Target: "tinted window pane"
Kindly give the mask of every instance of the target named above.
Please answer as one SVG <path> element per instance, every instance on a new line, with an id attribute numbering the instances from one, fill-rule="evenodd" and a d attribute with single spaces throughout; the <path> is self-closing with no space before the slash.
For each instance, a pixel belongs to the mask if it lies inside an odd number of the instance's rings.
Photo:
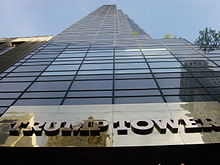
<path id="1" fill-rule="evenodd" d="M 81 70 L 85 70 L 100 69 L 112 69 L 113 68 L 113 64 L 84 64 L 81 66 Z"/>
<path id="2" fill-rule="evenodd" d="M 118 74 L 131 73 L 150 73 L 150 70 L 148 69 L 133 69 L 135 70 L 127 69 L 122 69 L 120 70 L 115 70 L 115 73 Z"/>
<path id="3" fill-rule="evenodd" d="M 21 81 L 31 81 L 35 80 L 36 77 L 13 77 L 15 78 L 10 77 L 6 78 L 8 77 L 4 78 L 0 81 L 16 81 L 14 82 Z"/>
<path id="4" fill-rule="evenodd" d="M 31 105 L 29 106 L 34 105 L 60 105 L 60 104 L 62 100 L 63 99 L 19 99 L 19 101 L 18 99 L 14 105 L 20 106 L 21 105 L 29 105 L 27 106 Z"/>
<path id="5" fill-rule="evenodd" d="M 116 69 L 133 68 L 148 68 L 146 63 L 116 63 L 115 66 Z"/>
<path id="6" fill-rule="evenodd" d="M 8 108 L 0 108 L 0 115 L 4 113 L 7 109 Z"/>
<path id="7" fill-rule="evenodd" d="M 72 86 L 71 89 L 72 90 L 89 90 L 104 89 L 112 89 L 112 80 L 107 80 L 103 81 L 101 80 L 99 81 L 75 81 Z"/>
<path id="8" fill-rule="evenodd" d="M 116 80 L 115 83 L 115 88 L 118 89 L 128 89 L 143 88 L 157 88 L 157 86 L 153 79 L 141 79 L 137 80 Z"/>
<path id="9" fill-rule="evenodd" d="M 90 75 L 86 76 L 78 76 L 77 75 L 76 80 L 85 80 L 88 79 L 86 80 L 91 79 L 113 79 L 113 75 Z"/>
<path id="10" fill-rule="evenodd" d="M 199 81 L 206 87 L 213 87 L 220 86 L 220 77 L 211 77 L 209 78 L 198 78 Z"/>
<path id="11" fill-rule="evenodd" d="M 136 78 L 153 78 L 151 74 L 121 74 L 119 75 L 115 75 L 115 79 L 121 79 Z"/>
<path id="12" fill-rule="evenodd" d="M 50 91 L 63 90 L 67 90 L 70 84 L 70 81 L 60 81 L 58 82 L 34 82 L 28 90 L 29 91 Z"/>
<path id="13" fill-rule="evenodd" d="M 89 92 L 83 91 L 79 91 L 81 92 L 69 92 L 67 96 L 68 97 L 90 97 L 93 96 L 91 97 L 96 96 L 112 96 L 112 91 L 87 91 Z"/>
<path id="14" fill-rule="evenodd" d="M 218 88 L 207 88 L 208 91 L 213 94 L 220 94 L 220 87 L 216 87 Z"/>
<path id="15" fill-rule="evenodd" d="M 160 95 L 160 94 L 159 90 L 125 90 L 121 91 L 115 91 L 115 96 L 132 96 L 147 95 Z"/>
<path id="16" fill-rule="evenodd" d="M 178 62 L 159 62 L 157 63 L 149 63 L 150 67 L 153 68 L 164 68 L 177 67 L 181 67 L 181 64 Z"/>
<path id="17" fill-rule="evenodd" d="M 40 77 L 36 80 L 39 81 L 43 81 L 56 80 L 73 80 L 74 76 L 44 76 Z"/>
<path id="18" fill-rule="evenodd" d="M 115 103 L 118 104 L 124 104 L 139 103 L 160 103 L 164 102 L 162 98 L 163 97 L 123 97 L 119 98 L 115 98 Z"/>
<path id="19" fill-rule="evenodd" d="M 22 93 L 0 93 L 0 98 L 16 98 Z"/>
<path id="20" fill-rule="evenodd" d="M 22 91 L 26 89 L 30 84 L 31 83 L 0 83 L 0 91 L 4 91 L 2 92 L 7 91 Z"/>
<path id="21" fill-rule="evenodd" d="M 65 71 L 61 72 L 42 72 L 44 73 L 41 75 L 46 76 L 61 75 L 75 75 L 76 73 L 76 71 Z"/>
<path id="22" fill-rule="evenodd" d="M 24 93 L 21 98 L 40 98 L 55 97 L 63 97 L 65 94 L 65 92 L 33 92 L 29 93 Z"/>
<path id="23" fill-rule="evenodd" d="M 21 66 L 14 70 L 15 72 L 26 71 L 42 71 L 47 67 L 45 66 Z"/>
<path id="24" fill-rule="evenodd" d="M 52 71 L 67 70 L 77 70 L 79 66 L 80 65 L 53 65 L 49 66 L 46 70 L 47 71 Z"/>
<path id="25" fill-rule="evenodd" d="M 187 89 L 181 88 L 183 89 L 172 89 L 162 90 L 163 94 L 166 95 L 189 95 L 193 94 L 191 95 L 202 94 L 208 94 L 206 90 L 202 88 L 193 88 Z"/>
<path id="26" fill-rule="evenodd" d="M 214 101 L 214 100 L 211 96 L 207 95 L 196 95 L 194 96 L 167 96 L 165 97 L 168 103 L 169 102 L 192 102 L 207 101 Z"/>
<path id="27" fill-rule="evenodd" d="M 157 83 L 158 82 L 160 87 L 163 88 L 186 88 L 197 87 L 201 87 L 200 83 L 199 85 L 198 83 L 195 79 L 191 78 L 181 78 L 183 79 L 179 78 L 181 79 L 157 79 Z"/>
<path id="28" fill-rule="evenodd" d="M 0 100 L 0 105 L 3 106 L 9 106 L 15 101 L 13 100 Z"/>
<path id="29" fill-rule="evenodd" d="M 87 104 L 110 104 L 112 103 L 112 99 L 110 98 L 86 98 L 82 99 L 67 99 L 64 101 L 64 105 L 72 105 Z"/>
<path id="30" fill-rule="evenodd" d="M 80 75 L 93 74 L 113 74 L 113 70 L 94 70 L 92 71 L 79 71 L 78 74 Z"/>

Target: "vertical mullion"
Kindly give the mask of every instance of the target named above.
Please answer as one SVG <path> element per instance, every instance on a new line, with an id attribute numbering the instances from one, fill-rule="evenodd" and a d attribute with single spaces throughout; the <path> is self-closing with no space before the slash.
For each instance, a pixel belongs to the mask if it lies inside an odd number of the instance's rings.
<path id="1" fill-rule="evenodd" d="M 69 45 L 68 43 L 59 54 L 49 63 L 45 69 L 41 71 L 41 73 L 37 76 L 36 77 L 25 90 L 21 92 L 21 93 L 15 100 L 11 105 L 12 107 L 14 105 L 17 100 L 21 98 L 26 91 L 30 88 L 32 84 L 36 82 L 37 80 L 46 70 L 58 57 L 61 53 L 62 55 L 62 53 Z"/>

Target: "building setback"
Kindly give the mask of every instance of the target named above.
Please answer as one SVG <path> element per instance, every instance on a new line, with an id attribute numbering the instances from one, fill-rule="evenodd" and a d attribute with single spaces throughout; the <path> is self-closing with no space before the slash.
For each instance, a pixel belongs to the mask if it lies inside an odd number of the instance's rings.
<path id="1" fill-rule="evenodd" d="M 170 149 L 174 154 L 179 144 L 180 154 L 184 153 L 181 147 L 187 144 L 217 144 L 213 146 L 199 146 L 196 150 L 209 151 L 219 147 L 220 137 L 217 123 L 220 117 L 220 69 L 220 57 L 219 52 L 204 54 L 196 47 L 186 40 L 181 38 L 175 39 L 153 39 L 131 19 L 120 10 L 116 10 L 116 5 L 104 5 L 86 16 L 59 34 L 35 48 L 33 47 L 31 52 L 21 53 L 18 59 L 2 69 L 0 76 L 0 112 L 2 116 L 0 123 L 8 123 L 11 127 L 16 126 L 10 123 L 20 119 L 28 121 L 43 120 L 55 120 L 48 116 L 38 117 L 46 113 L 56 115 L 60 113 L 69 113 L 80 123 L 82 115 L 85 120 L 95 120 L 99 117 L 110 122 L 108 129 L 112 129 L 108 136 L 102 133 L 85 130 L 83 123 L 79 129 L 79 135 L 85 136 L 84 142 L 79 145 L 79 141 L 83 141 L 80 136 L 76 135 L 75 139 L 71 141 L 70 137 L 60 136 L 55 136 L 46 141 L 36 137 L 36 144 L 31 144 L 27 139 L 26 143 L 9 143 L 10 134 L 3 130 L 1 135 L 2 139 L 0 146 L 72 146 L 83 147 L 105 146 L 116 147 L 122 153 L 120 146 L 124 146 L 125 153 L 132 154 L 126 147 L 136 147 L 157 146 L 165 145 L 164 154 Z M 133 135 L 132 131 L 139 134 L 140 130 L 136 131 L 136 127 L 146 127 L 148 122 L 154 123 L 155 129 L 159 127 L 154 120 L 137 120 L 142 117 L 160 119 L 164 117 L 173 122 L 172 118 L 180 118 L 176 121 L 182 121 L 182 125 L 187 125 L 186 120 L 193 123 L 192 119 L 187 120 L 183 117 L 206 118 L 212 119 L 213 123 L 207 119 L 209 126 L 213 128 L 203 134 L 205 124 L 200 120 L 195 121 L 201 124 L 201 129 L 195 135 L 182 133 L 183 129 L 179 129 L 180 133 L 166 131 L 169 135 L 163 133 L 153 132 L 153 126 L 151 132 L 143 131 L 154 138 L 147 142 L 139 135 Z M 87 142 L 92 134 L 102 137 L 101 142 L 95 145 Z M 5 53 L 6 49 L 0 45 L 0 58 L 11 50 Z M 86 125 L 92 127 L 97 124 L 98 129 L 102 129 L 101 122 Z M 57 124 L 56 122 L 46 128 L 48 122 L 44 122 L 44 131 Z M 129 130 L 125 131 L 120 124 L 120 119 Z M 25 115 L 21 117 L 16 116 L 17 111 L 22 114 L 24 110 Z M 22 136 L 17 130 L 10 135 Z M 140 152 L 151 154 L 148 149 L 139 151 Z M 67 116 L 56 120 L 70 120 Z M 107 118 L 102 118 L 104 113 L 110 113 Z M 26 128 L 26 124 L 18 127 L 20 132 L 22 127 Z M 173 161 L 180 162 L 181 156 Z M 152 162 L 161 163 L 152 158 Z M 162 156 L 161 160 L 169 161 Z M 66 122 L 59 126 L 63 128 Z M 125 159 L 115 159 L 120 162 Z M 8 118 L 10 113 L 15 115 Z M 171 127 L 168 123 L 167 130 Z M 156 153 L 156 149 L 151 149 Z M 87 150 L 82 152 L 91 152 Z"/>

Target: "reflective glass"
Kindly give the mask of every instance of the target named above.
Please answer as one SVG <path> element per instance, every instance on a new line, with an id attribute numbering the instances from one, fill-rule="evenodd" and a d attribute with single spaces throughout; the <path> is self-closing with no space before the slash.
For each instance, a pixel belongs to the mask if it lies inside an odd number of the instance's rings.
<path id="1" fill-rule="evenodd" d="M 81 91 L 79 92 L 75 91 L 73 92 L 69 92 L 67 95 L 67 97 L 87 97 L 102 96 L 112 96 L 112 91 Z"/>
<path id="2" fill-rule="evenodd" d="M 89 52 L 87 55 L 87 57 L 92 56 L 113 56 L 113 52 Z"/>
<path id="3" fill-rule="evenodd" d="M 29 93 L 24 93 L 21 98 L 40 98 L 55 97 L 63 97 L 65 94 L 65 92 L 27 92 Z"/>
<path id="4" fill-rule="evenodd" d="M 15 101 L 13 100 L 8 100 L 10 99 L 7 100 L 3 99 L 5 100 L 0 100 L 0 105 L 3 106 L 9 106 Z"/>
<path id="5" fill-rule="evenodd" d="M 115 74 L 120 74 L 133 73 L 150 73 L 150 70 L 148 69 L 132 69 L 134 70 L 128 69 L 119 69 L 121 70 L 117 69 L 119 70 L 115 70 Z"/>
<path id="6" fill-rule="evenodd" d="M 149 95 L 160 95 L 160 94 L 159 90 L 124 90 L 120 91 L 115 91 L 115 96 L 137 96 L 146 95 L 144 96 Z"/>
<path id="7" fill-rule="evenodd" d="M 204 94 L 208 94 L 208 93 L 205 89 L 201 88 L 191 88 L 189 89 L 183 88 L 179 89 L 172 89 L 162 90 L 162 93 L 165 95 L 189 95 Z"/>
<path id="8" fill-rule="evenodd" d="M 80 75 L 93 74 L 113 74 L 113 70 L 94 70 L 88 71 L 90 70 L 86 71 L 79 71 L 78 74 Z"/>
<path id="9" fill-rule="evenodd" d="M 164 102 L 162 98 L 163 97 L 121 97 L 119 98 L 115 98 L 115 104 L 125 104 L 140 103 L 162 103 Z"/>
<path id="10" fill-rule="evenodd" d="M 113 68 L 113 64 L 83 64 L 80 69 L 82 70 L 86 70 L 99 69 L 112 69 Z"/>
<path id="11" fill-rule="evenodd" d="M 52 91 L 63 90 L 67 90 L 70 84 L 70 81 L 59 81 L 55 82 L 34 82 L 30 87 L 28 90 L 29 91 Z"/>
<path id="12" fill-rule="evenodd" d="M 181 64 L 178 62 L 156 62 L 154 63 L 149 63 L 150 67 L 153 68 L 166 68 L 177 67 L 181 67 Z"/>
<path id="13" fill-rule="evenodd" d="M 23 91 L 31 84 L 29 83 L 25 82 L 27 83 L 0 83 L 0 91 L 4 91 L 2 92 L 7 91 Z"/>
<path id="14" fill-rule="evenodd" d="M 79 65 L 51 65 L 45 70 L 48 71 L 53 71 L 68 70 L 77 70 L 79 67 Z"/>
<path id="15" fill-rule="evenodd" d="M 75 75 L 76 73 L 76 71 L 66 71 L 60 72 L 56 72 L 52 71 L 54 72 L 50 71 L 52 72 L 44 72 L 43 71 L 42 76 L 49 76 L 62 75 Z"/>
<path id="16" fill-rule="evenodd" d="M 171 79 L 157 79 L 158 85 L 159 83 L 160 88 L 186 88 L 201 87 L 201 85 L 193 78 L 173 78 Z"/>
<path id="17" fill-rule="evenodd" d="M 0 93 L 0 98 L 16 98 L 22 93 Z"/>
<path id="18" fill-rule="evenodd" d="M 217 88 L 206 88 L 210 93 L 215 94 L 220 94 L 220 87 L 215 87 Z"/>
<path id="19" fill-rule="evenodd" d="M 56 61 L 52 63 L 52 65 L 56 64 L 60 65 L 65 64 L 80 64 L 82 62 L 80 61 Z"/>
<path id="20" fill-rule="evenodd" d="M 186 70 L 182 68 L 171 68 L 167 69 L 152 69 L 152 72 L 158 73 L 162 72 L 160 73 L 171 72 L 186 72 Z"/>
<path id="21" fill-rule="evenodd" d="M 2 82 L 7 81 L 11 81 L 15 82 L 22 81 L 32 81 L 36 79 L 36 77 L 7 77 L 5 78 L 4 78 L 1 80 Z"/>
<path id="22" fill-rule="evenodd" d="M 113 79 L 113 75 L 78 75 L 76 78 L 76 80 L 82 80 L 97 79 Z"/>
<path id="23" fill-rule="evenodd" d="M 61 76 L 42 76 L 37 79 L 37 81 L 47 81 L 62 80 L 73 80 L 74 76 L 63 76 L 59 75 Z"/>
<path id="24" fill-rule="evenodd" d="M 71 89 L 72 90 L 90 90 L 105 89 L 112 89 L 112 80 L 100 80 L 98 81 L 75 81 L 72 86 Z"/>
<path id="25" fill-rule="evenodd" d="M 137 78 L 153 78 L 151 74 L 116 74 L 115 77 L 115 79 L 122 79 Z"/>
<path id="26" fill-rule="evenodd" d="M 146 63 L 116 63 L 115 66 L 116 69 L 133 68 L 148 68 Z"/>
<path id="27" fill-rule="evenodd" d="M 91 104 L 112 104 L 112 98 L 84 98 L 80 99 L 65 99 L 64 104 L 65 105 L 77 105 L 84 104 L 82 105 Z"/>
<path id="28" fill-rule="evenodd" d="M 115 89 L 129 89 L 144 88 L 157 88 L 157 86 L 154 80 L 152 79 L 136 79 L 134 80 L 115 80 Z"/>
<path id="29" fill-rule="evenodd" d="M 4 113 L 7 109 L 8 108 L 3 107 L 5 108 L 0 107 L 0 115 Z"/>
<path id="30" fill-rule="evenodd" d="M 198 78 L 199 81 L 206 87 L 216 87 L 220 86 L 220 77 L 210 77 L 208 78 Z"/>
<path id="31" fill-rule="evenodd" d="M 165 97 L 168 103 L 169 102 L 193 102 L 208 101 L 214 101 L 214 100 L 211 96 L 207 95 L 195 95 L 193 96 L 167 96 Z"/>
<path id="32" fill-rule="evenodd" d="M 17 106 L 21 106 L 28 105 L 26 106 L 39 105 L 60 105 L 60 104 L 62 100 L 63 99 L 20 99 L 16 101 L 14 105 Z"/>
<path id="33" fill-rule="evenodd" d="M 42 71 L 48 66 L 22 66 L 18 67 L 18 68 L 14 70 L 14 72 L 18 72 L 29 71 Z"/>

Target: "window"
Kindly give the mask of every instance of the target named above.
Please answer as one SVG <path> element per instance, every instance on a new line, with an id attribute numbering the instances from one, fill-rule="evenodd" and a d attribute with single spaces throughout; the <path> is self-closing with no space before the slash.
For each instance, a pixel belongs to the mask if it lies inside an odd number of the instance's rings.
<path id="1" fill-rule="evenodd" d="M 146 88 L 157 88 L 157 86 L 154 80 L 152 79 L 137 79 L 133 80 L 115 80 L 115 88 L 118 89 L 130 89 L 143 88 L 141 89 Z"/>
<path id="2" fill-rule="evenodd" d="M 160 94 L 159 90 L 124 90 L 120 91 L 115 91 L 115 96 L 137 96 L 150 95 L 148 96 L 153 95 L 160 95 Z"/>
<path id="3" fill-rule="evenodd" d="M 68 97 L 88 97 L 103 96 L 112 96 L 112 91 L 81 91 L 79 92 L 75 91 L 73 92 L 69 92 L 67 96 Z"/>
<path id="4" fill-rule="evenodd" d="M 118 98 L 115 98 L 115 103 L 118 104 L 125 104 L 140 103 L 162 103 L 164 102 L 162 98 L 163 97 L 122 97 Z"/>
<path id="5" fill-rule="evenodd" d="M 98 81 L 75 81 L 72 86 L 71 89 L 72 90 L 90 90 L 105 89 L 112 89 L 112 80 L 100 80 Z"/>
<path id="6" fill-rule="evenodd" d="M 172 79 L 157 79 L 158 85 L 159 83 L 160 88 L 188 88 L 201 87 L 201 85 L 193 78 L 174 78 Z"/>
<path id="7" fill-rule="evenodd" d="M 55 82 L 34 82 L 30 87 L 28 90 L 29 91 L 52 91 L 63 90 L 67 90 L 70 84 L 70 81 L 59 81 Z"/>
<path id="8" fill-rule="evenodd" d="M 48 98 L 53 97 L 64 97 L 65 93 L 66 92 L 27 92 L 29 93 L 24 93 L 21 98 L 47 98 L 50 97 Z"/>
<path id="9" fill-rule="evenodd" d="M 29 106 L 40 105 L 60 105 L 60 104 L 62 100 L 63 99 L 20 99 L 16 101 L 14 105 L 17 106 L 21 106 L 25 105 Z"/>
<path id="10" fill-rule="evenodd" d="M 65 105 L 78 105 L 83 104 L 81 105 L 90 104 L 111 104 L 112 102 L 112 98 L 83 98 L 81 99 L 65 99 L 64 104 Z"/>
<path id="11" fill-rule="evenodd" d="M 33 71 L 42 71 L 48 66 L 19 66 L 18 68 L 14 70 L 14 72 L 18 72 Z"/>
<path id="12" fill-rule="evenodd" d="M 0 83 L 0 91 L 6 92 L 7 91 L 14 91 L 12 92 L 19 91 L 23 91 L 31 84 L 29 83 L 25 82 L 27 83 Z"/>
<path id="13" fill-rule="evenodd" d="M 127 69 L 132 68 L 148 68 L 146 63 L 116 63 L 115 66 L 116 69 L 122 69 L 129 68 Z"/>
<path id="14" fill-rule="evenodd" d="M 79 65 L 51 65 L 45 70 L 48 71 L 54 71 L 69 70 L 77 70 L 79 67 Z"/>
<path id="15" fill-rule="evenodd" d="M 81 66 L 81 70 L 85 70 L 100 69 L 112 69 L 113 68 L 113 64 L 84 64 Z"/>

